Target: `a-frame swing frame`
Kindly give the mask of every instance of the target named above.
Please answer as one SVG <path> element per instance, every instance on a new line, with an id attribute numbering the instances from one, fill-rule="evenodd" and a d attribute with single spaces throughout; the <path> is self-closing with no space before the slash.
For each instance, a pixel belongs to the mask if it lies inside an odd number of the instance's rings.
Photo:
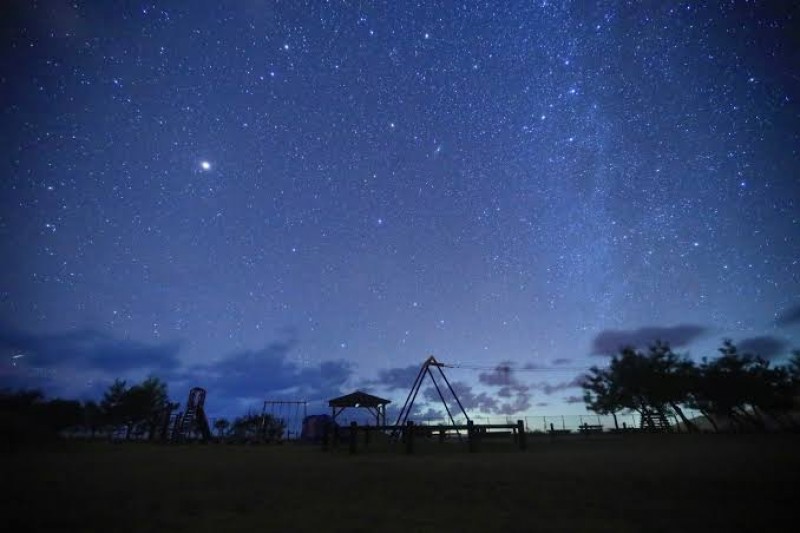
<path id="1" fill-rule="evenodd" d="M 452 425 L 457 426 L 452 413 L 442 393 L 442 390 L 436 380 L 431 367 L 436 368 L 438 372 L 467 422 L 471 421 L 469 417 L 446 376 L 442 368 L 448 366 L 438 361 L 432 354 L 426 359 L 417 375 L 404 404 L 399 413 L 393 434 L 395 436 L 399 435 L 400 429 L 406 425 L 414 403 L 424 381 L 425 376 L 428 375 L 433 383 Z M 456 430 L 459 435 L 461 434 Z"/>

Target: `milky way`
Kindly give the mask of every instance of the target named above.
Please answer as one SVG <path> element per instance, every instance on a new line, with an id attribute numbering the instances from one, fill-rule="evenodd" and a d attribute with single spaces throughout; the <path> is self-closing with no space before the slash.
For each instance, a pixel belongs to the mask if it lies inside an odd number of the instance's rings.
<path id="1" fill-rule="evenodd" d="M 724 336 L 773 350 L 778 358 L 800 342 L 796 309 L 800 300 L 800 139 L 798 9 L 731 2 L 705 7 L 684 3 L 624 4 L 620 2 L 521 2 L 500 6 L 465 3 L 236 3 L 199 1 L 113 6 L 106 2 L 19 2 L 7 10 L 3 33 L 0 216 L 0 353 L 8 362 L 2 381 L 88 395 L 118 376 L 164 375 L 179 390 L 197 381 L 231 398 L 323 396 L 365 385 L 393 390 L 375 377 L 420 364 L 430 352 L 444 361 L 491 365 L 504 361 L 532 372 L 513 378 L 531 383 L 531 402 L 557 413 L 566 408 L 576 370 L 604 361 L 592 353 L 599 341 L 658 333 L 695 357 L 711 355 Z M 475 373 L 463 372 L 457 380 L 486 392 Z"/>

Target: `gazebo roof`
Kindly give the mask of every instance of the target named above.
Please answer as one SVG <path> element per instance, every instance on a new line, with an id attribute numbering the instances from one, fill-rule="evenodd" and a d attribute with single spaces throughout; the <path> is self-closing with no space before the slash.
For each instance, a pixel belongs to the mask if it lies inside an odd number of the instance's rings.
<path id="1" fill-rule="evenodd" d="M 375 407 L 384 406 L 392 402 L 391 401 L 360 391 L 355 391 L 355 392 L 336 398 L 329 400 L 329 407 L 339 407 L 343 408 L 348 407 Z"/>

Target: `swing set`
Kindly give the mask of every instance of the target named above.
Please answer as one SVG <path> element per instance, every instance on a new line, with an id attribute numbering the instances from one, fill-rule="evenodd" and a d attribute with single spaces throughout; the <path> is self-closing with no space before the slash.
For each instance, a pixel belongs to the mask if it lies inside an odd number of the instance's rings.
<path id="1" fill-rule="evenodd" d="M 307 417 L 307 400 L 266 400 L 263 404 L 261 418 L 262 430 L 266 431 L 269 417 L 270 418 L 281 423 L 285 431 L 285 440 L 296 440 L 300 438 L 303 420 Z"/>

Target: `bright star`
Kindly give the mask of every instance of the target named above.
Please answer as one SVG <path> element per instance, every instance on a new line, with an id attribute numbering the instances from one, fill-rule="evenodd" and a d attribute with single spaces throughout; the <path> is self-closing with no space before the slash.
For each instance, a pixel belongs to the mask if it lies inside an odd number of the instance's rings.
<path id="1" fill-rule="evenodd" d="M 211 163 L 208 161 L 204 161 L 201 161 L 200 165 L 202 169 L 202 170 L 207 171 L 211 169 Z"/>

